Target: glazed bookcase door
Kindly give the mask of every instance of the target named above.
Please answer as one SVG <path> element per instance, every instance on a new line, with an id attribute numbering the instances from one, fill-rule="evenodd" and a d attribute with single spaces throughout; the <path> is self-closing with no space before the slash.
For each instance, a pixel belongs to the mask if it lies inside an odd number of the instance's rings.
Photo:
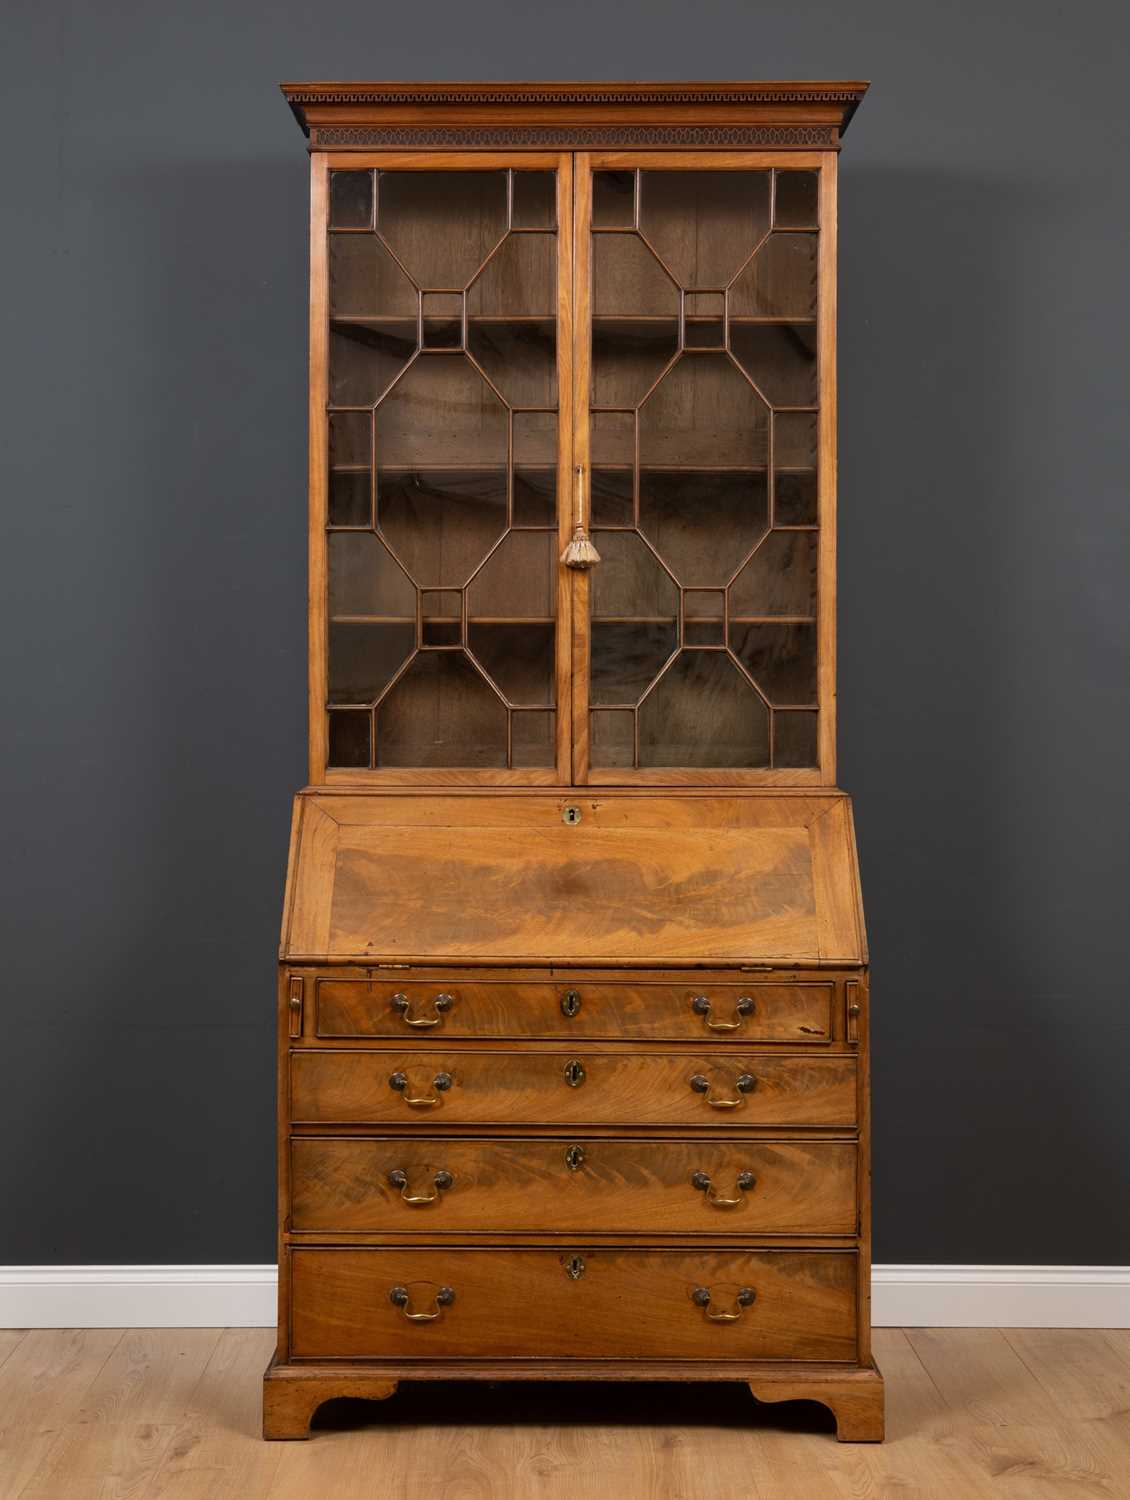
<path id="1" fill-rule="evenodd" d="M 576 292 L 575 460 L 585 479 L 587 520 L 602 561 L 578 580 L 574 602 L 574 779 L 593 783 L 824 784 L 834 783 L 834 158 L 823 154 L 663 153 L 577 156 L 575 214 Z"/>
<path id="2" fill-rule="evenodd" d="M 569 672 L 571 586 L 558 561 L 570 507 L 564 502 L 571 451 L 571 159 L 567 155 L 356 155 L 315 163 L 312 223 L 311 596 L 311 780 L 545 783 L 569 780 Z"/>

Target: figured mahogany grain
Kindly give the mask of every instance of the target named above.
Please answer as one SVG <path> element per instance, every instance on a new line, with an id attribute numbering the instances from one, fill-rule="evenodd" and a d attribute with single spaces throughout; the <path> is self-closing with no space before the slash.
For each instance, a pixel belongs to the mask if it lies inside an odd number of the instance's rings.
<path id="1" fill-rule="evenodd" d="M 486 1124 L 735 1126 L 744 1125 L 852 1126 L 856 1116 L 856 1057 L 837 1053 L 813 1055 L 691 1052 L 653 1053 L 568 1050 L 340 1050 L 296 1050 L 291 1056 L 291 1113 L 295 1123 L 356 1124 L 411 1124 L 415 1129 Z M 584 1080 L 574 1087 L 566 1080 L 566 1069 L 576 1062 L 584 1070 Z M 689 1081 L 695 1076 L 707 1079 L 708 1091 L 697 1091 Z M 746 1075 L 755 1080 L 751 1090 L 742 1092 L 736 1081 Z M 403 1073 L 407 1086 L 397 1089 L 389 1079 Z M 435 1099 L 431 1105 L 410 1105 L 408 1099 Z M 452 1081 L 446 1089 L 434 1084 L 444 1074 Z"/>
<path id="2" fill-rule="evenodd" d="M 855 1352 L 855 1257 L 853 1252 L 603 1249 L 580 1245 L 558 1252 L 542 1249 L 297 1249 L 292 1251 L 292 1358 L 589 1357 L 853 1360 Z M 739 1290 L 749 1286 L 756 1298 L 733 1322 L 711 1322 L 691 1294 L 702 1285 L 711 1291 L 710 1311 L 733 1312 Z M 446 1286 L 455 1298 L 430 1322 L 411 1322 L 389 1296 L 400 1285 L 411 1295 L 408 1311 L 434 1312 L 436 1293 Z"/>
<path id="3" fill-rule="evenodd" d="M 639 1039 L 700 1041 L 704 1038 L 746 1043 L 826 1043 L 832 1037 L 833 984 L 814 981 L 790 985 L 690 981 L 679 984 L 647 982 L 588 983 L 567 977 L 555 983 L 447 978 L 432 982 L 385 977 L 323 978 L 313 975 L 316 998 L 316 1035 L 323 1038 L 408 1037 L 514 1037 Z M 693 1009 L 698 996 L 710 1001 L 705 1015 Z M 745 999 L 754 1005 L 747 1014 L 737 1007 Z M 736 1025 L 733 1031 L 711 1028 Z"/>
<path id="4" fill-rule="evenodd" d="M 291 1231 L 297 1233 L 410 1232 L 437 1235 L 480 1231 L 663 1234 L 700 1231 L 760 1235 L 850 1235 L 856 1224 L 856 1148 L 853 1143 L 829 1141 L 654 1140 L 548 1139 L 341 1138 L 318 1136 L 291 1140 Z M 699 1172 L 709 1177 L 709 1191 L 694 1184 Z M 742 1173 L 753 1173 L 753 1186 L 740 1187 Z M 390 1181 L 390 1174 L 403 1172 L 407 1186 Z M 452 1179 L 449 1187 L 435 1186 L 440 1173 Z M 407 1203 L 404 1194 L 433 1202 Z"/>

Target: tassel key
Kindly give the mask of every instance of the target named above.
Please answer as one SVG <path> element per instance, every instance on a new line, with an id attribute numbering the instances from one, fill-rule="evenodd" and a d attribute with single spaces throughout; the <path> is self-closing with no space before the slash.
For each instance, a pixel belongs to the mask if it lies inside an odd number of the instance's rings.
<path id="1" fill-rule="evenodd" d="M 561 555 L 561 561 L 568 568 L 579 571 L 586 571 L 601 561 L 600 554 L 592 542 L 585 527 L 579 524 L 575 529 L 573 536 Z"/>

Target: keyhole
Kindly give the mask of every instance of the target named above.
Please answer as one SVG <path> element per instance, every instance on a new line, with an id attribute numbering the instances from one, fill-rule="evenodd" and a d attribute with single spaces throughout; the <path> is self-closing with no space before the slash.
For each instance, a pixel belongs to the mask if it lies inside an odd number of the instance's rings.
<path id="1" fill-rule="evenodd" d="M 564 1067 L 564 1078 L 569 1086 L 575 1088 L 580 1086 L 585 1080 L 585 1070 L 581 1062 L 577 1060 L 571 1060 Z"/>
<path id="2" fill-rule="evenodd" d="M 574 1255 L 564 1262 L 564 1267 L 567 1275 L 570 1279 L 577 1280 L 585 1273 L 585 1263 L 584 1258 L 578 1255 Z"/>
<path id="3" fill-rule="evenodd" d="M 573 1018 L 578 1014 L 581 1008 L 581 995 L 572 989 L 564 993 L 561 999 L 561 1010 L 566 1017 Z"/>
<path id="4" fill-rule="evenodd" d="M 562 818 L 564 823 L 571 826 L 580 823 L 582 814 L 580 807 L 573 805 L 567 805 L 562 812 Z"/>

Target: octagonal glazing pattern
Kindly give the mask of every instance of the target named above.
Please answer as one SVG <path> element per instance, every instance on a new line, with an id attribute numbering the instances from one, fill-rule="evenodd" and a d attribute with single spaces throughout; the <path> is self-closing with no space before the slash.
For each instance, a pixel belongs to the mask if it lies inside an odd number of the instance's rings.
<path id="1" fill-rule="evenodd" d="M 593 177 L 590 427 L 590 526 L 601 557 L 590 582 L 590 751 L 593 768 L 799 769 L 817 766 L 818 361 L 817 357 L 818 173 L 786 170 L 620 170 Z"/>
<path id="2" fill-rule="evenodd" d="M 331 170 L 327 257 L 329 272 L 329 442 L 327 570 L 328 765 L 338 769 L 551 768 L 555 762 L 557 478 L 557 178 L 551 170 Z"/>

